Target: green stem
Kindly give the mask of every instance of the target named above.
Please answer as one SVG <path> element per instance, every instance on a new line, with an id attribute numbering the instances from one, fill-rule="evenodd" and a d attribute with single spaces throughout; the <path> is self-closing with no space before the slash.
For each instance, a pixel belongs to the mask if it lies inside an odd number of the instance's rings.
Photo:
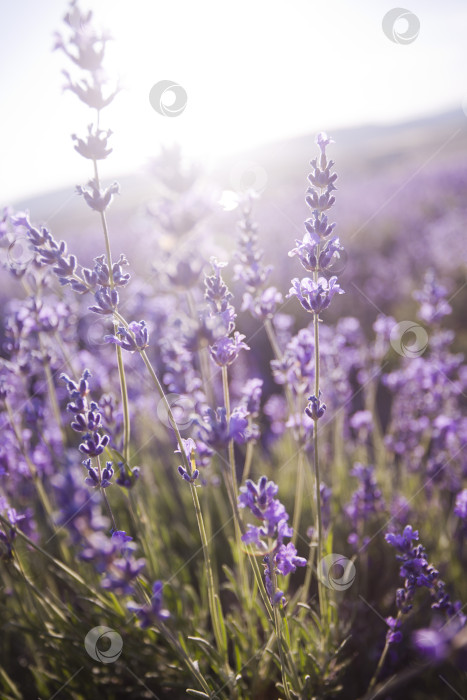
<path id="1" fill-rule="evenodd" d="M 297 475 L 295 497 L 295 504 L 293 516 L 293 522 L 292 526 L 293 528 L 292 543 L 296 545 L 299 529 L 302 509 L 304 488 L 304 463 L 303 446 L 300 446 L 298 456 Z"/>
<path id="2" fill-rule="evenodd" d="M 244 467 L 243 471 L 242 478 L 243 483 L 249 478 L 251 467 L 254 449 L 254 444 L 251 440 L 247 445 L 245 457 Z"/>
<path id="3" fill-rule="evenodd" d="M 234 448 L 234 443 L 233 439 L 230 439 L 228 445 L 228 452 L 233 492 L 236 502 L 238 498 L 238 489 L 236 472 Z M 226 366 L 222 366 L 222 376 L 224 401 L 226 412 L 226 417 L 227 425 L 229 425 L 231 413 L 228 379 L 228 372 Z"/>
<path id="4" fill-rule="evenodd" d="M 100 486 L 101 495 L 105 503 L 111 519 L 114 531 L 118 530 L 114 516 L 109 502 L 107 496 L 105 488 Z M 101 457 L 97 456 L 97 462 L 98 468 L 99 480 L 101 483 L 101 469 L 100 458 Z"/>
<path id="5" fill-rule="evenodd" d="M 123 455 L 128 465 L 130 462 L 130 418 L 128 394 L 122 352 L 120 346 L 116 345 L 116 351 L 122 400 L 123 414 Z M 100 215 L 104 235 L 106 251 L 107 263 L 109 270 L 110 286 L 113 290 L 115 286 L 113 276 L 110 240 L 105 212 L 101 210 Z M 94 172 L 97 187 L 100 189 L 100 183 L 96 159 L 93 159 Z"/>
<path id="6" fill-rule="evenodd" d="M 5 405 L 7 412 L 8 418 L 20 450 L 26 462 L 38 493 L 43 507 L 49 521 L 52 530 L 55 534 L 56 530 L 53 518 L 53 510 L 50 501 L 41 481 L 40 477 L 35 465 L 31 460 L 23 444 L 15 422 L 13 413 L 9 401 L 5 399 Z"/>
<path id="7" fill-rule="evenodd" d="M 189 656 L 185 651 L 180 643 L 172 633 L 170 629 L 165 626 L 161 621 L 159 624 L 160 630 L 163 634 L 170 642 L 174 648 L 177 654 L 179 654 L 184 661 L 189 671 L 191 672 L 206 694 L 211 697 L 212 692 L 203 676 Z"/>
<path id="8" fill-rule="evenodd" d="M 303 481 L 304 477 L 303 459 L 304 439 L 302 424 L 299 425 L 299 448 L 296 485 L 294 504 L 293 523 L 293 534 L 292 541 L 294 545 L 297 542 L 300 519 L 302 511 L 304 495 Z M 265 320 L 265 326 L 268 337 L 276 359 L 282 360 L 282 353 L 278 343 L 274 329 L 270 319 Z M 297 410 L 295 404 L 294 395 L 286 383 L 284 387 L 290 413 L 292 416 Z M 301 393 L 296 400 L 300 404 Z M 298 410 L 302 407 L 299 405 Z"/>
<path id="9" fill-rule="evenodd" d="M 281 666 L 283 684 L 287 700 L 292 700 L 289 688 L 289 684 L 287 679 L 286 656 L 289 663 L 290 671 L 294 677 L 295 682 L 298 682 L 296 671 L 292 660 L 290 656 L 290 652 L 287 644 L 284 639 L 282 631 L 282 622 L 277 605 L 273 605 L 274 626 L 278 643 L 278 647 Z M 274 594 L 278 591 L 277 583 L 277 576 L 275 568 L 274 560 L 270 566 L 272 589 Z M 268 547 L 269 551 L 272 551 L 274 544 L 271 540 Z M 269 556 L 273 556 L 271 553 Z"/>
<path id="10" fill-rule="evenodd" d="M 46 551 L 32 540 L 16 526 L 14 528 L 16 534 L 30 546 L 38 551 L 56 566 L 81 585 L 82 585 L 106 607 L 110 607 L 111 610 L 115 612 L 113 607 L 109 606 L 105 598 L 101 596 L 99 592 L 87 584 L 85 580 L 78 574 Z M 8 520 L 1 515 L 0 516 L 0 522 L 10 530 L 12 527 Z"/>
<path id="11" fill-rule="evenodd" d="M 207 577 L 208 597 L 212 623 L 219 653 L 224 658 L 226 667 L 228 667 L 226 640 L 221 623 L 220 623 L 214 587 L 214 580 L 211 563 L 207 537 L 199 500 L 196 487 L 193 483 L 190 483 L 191 492 L 195 509 L 196 516 L 201 539 Z"/>
<path id="12" fill-rule="evenodd" d="M 373 689 L 377 682 L 380 673 L 383 667 L 390 646 L 390 642 L 386 636 L 386 642 L 375 671 L 371 680 L 367 691 L 367 695 L 369 695 Z M 399 610 L 396 620 L 400 621 L 402 614 Z"/>
<path id="13" fill-rule="evenodd" d="M 318 543 L 317 564 L 319 568 L 321 564 L 321 560 L 323 556 L 323 542 L 320 485 L 319 451 L 318 434 L 318 418 L 314 419 L 313 434 L 314 455 L 315 477 L 315 494 L 316 502 Z M 315 367 L 315 396 L 319 402 L 320 359 L 319 350 L 319 314 L 314 313 L 314 345 Z M 320 611 L 323 624 L 325 623 L 326 605 L 326 592 L 323 584 L 318 575 L 318 588 Z M 314 274 L 317 279 L 317 271 Z"/>

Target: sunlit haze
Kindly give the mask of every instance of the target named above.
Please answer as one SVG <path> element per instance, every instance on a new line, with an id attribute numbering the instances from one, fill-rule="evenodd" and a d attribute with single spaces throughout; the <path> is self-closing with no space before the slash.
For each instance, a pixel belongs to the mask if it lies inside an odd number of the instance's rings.
<path id="1" fill-rule="evenodd" d="M 156 2 L 148 0 L 98 0 L 81 5 L 91 8 L 116 39 L 109 45 L 106 64 L 109 74 L 119 76 L 124 89 L 103 116 L 103 126 L 112 128 L 114 153 L 105 164 L 103 176 L 125 173 L 139 167 L 166 142 L 179 141 L 187 152 L 210 159 L 278 139 L 343 126 L 393 122 L 461 107 L 467 90 L 461 71 L 467 62 L 466 26 L 467 4 L 453 0 L 442 3 L 416 0 L 408 7 L 420 20 L 420 35 L 408 46 L 391 42 L 382 31 L 382 17 L 395 5 L 389 2 L 335 0 L 331 3 L 312 0 L 238 0 L 234 3 L 215 0 Z M 84 134 L 90 112 L 72 93 L 62 91 L 64 79 L 60 72 L 67 62 L 61 52 L 52 52 L 54 30 L 60 30 L 67 3 L 61 0 L 44 3 L 22 0 L 13 3 L 1 0 L 0 79 L 0 204 L 53 188 L 84 181 L 89 175 L 87 166 L 73 150 L 70 133 Z M 170 118 L 158 114 L 149 103 L 149 93 L 154 83 L 170 79 L 187 90 L 187 107 L 180 116 Z"/>

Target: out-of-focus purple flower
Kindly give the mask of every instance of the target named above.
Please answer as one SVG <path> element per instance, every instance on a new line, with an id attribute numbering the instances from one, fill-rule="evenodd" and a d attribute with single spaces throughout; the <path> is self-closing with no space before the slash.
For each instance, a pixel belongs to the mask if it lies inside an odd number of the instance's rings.
<path id="1" fill-rule="evenodd" d="M 72 135 L 72 139 L 76 142 L 75 149 L 79 154 L 85 158 L 93 160 L 101 160 L 107 158 L 113 150 L 109 148 L 108 143 L 109 138 L 112 134 L 112 130 L 93 129 L 93 125 L 91 123 L 88 127 L 88 133 L 85 139 L 81 139 L 75 134 Z"/>
<path id="2" fill-rule="evenodd" d="M 156 581 L 153 585 L 150 604 L 141 606 L 132 601 L 128 603 L 128 609 L 136 614 L 140 619 L 140 624 L 141 628 L 145 629 L 154 625 L 157 626 L 157 622 L 164 622 L 170 618 L 171 616 L 169 611 L 163 607 L 163 583 L 160 581 Z"/>
<path id="3" fill-rule="evenodd" d="M 400 618 L 395 618 L 390 616 L 385 619 L 389 629 L 387 633 L 387 641 L 390 643 L 399 643 L 402 639 L 402 634 L 399 628 L 401 627 L 401 622 Z"/>
<path id="4" fill-rule="evenodd" d="M 253 418 L 257 417 L 259 414 L 262 394 L 263 380 L 259 378 L 252 378 L 247 381 L 242 390 L 242 404 L 245 408 L 248 414 Z"/>
<path id="5" fill-rule="evenodd" d="M 441 618 L 435 619 L 430 627 L 422 629 L 416 630 L 412 636 L 412 642 L 417 651 L 427 660 L 436 664 L 441 662 L 448 657 L 463 669 L 465 669 L 465 652 L 458 655 L 461 650 L 465 649 L 465 642 L 463 643 L 459 636 L 463 636 L 465 632 L 461 632 L 465 622 L 462 618 L 464 616 L 457 616 L 445 623 Z"/>
<path id="6" fill-rule="evenodd" d="M 146 322 L 143 320 L 139 322 L 134 321 L 128 324 L 128 329 L 122 326 L 119 326 L 115 335 L 108 335 L 104 336 L 104 341 L 108 343 L 112 343 L 117 345 L 130 352 L 142 351 L 149 346 L 149 334 Z"/>
<path id="7" fill-rule="evenodd" d="M 462 520 L 467 524 L 467 489 L 463 489 L 462 491 L 457 494 L 454 510 L 454 513 Z"/>
<path id="8" fill-rule="evenodd" d="M 89 107 L 98 110 L 102 110 L 111 103 L 120 90 L 119 86 L 108 90 L 107 81 L 104 80 L 97 74 L 92 75 L 91 79 L 84 77 L 78 81 L 74 81 L 71 77 L 68 71 L 63 70 L 63 74 L 67 80 L 63 90 L 69 90 L 75 94 L 83 102 Z"/>
<path id="9" fill-rule="evenodd" d="M 451 313 L 452 308 L 446 300 L 447 293 L 447 289 L 436 281 L 434 270 L 429 270 L 425 275 L 423 290 L 413 292 L 413 297 L 421 304 L 418 313 L 419 318 L 429 324 L 439 323 L 443 317 Z"/>
<path id="10" fill-rule="evenodd" d="M 415 647 L 420 654 L 428 659 L 432 662 L 437 663 L 443 660 L 448 656 L 450 649 L 449 640 L 448 636 L 443 633 L 442 629 L 438 630 L 436 629 L 427 628 L 416 630 L 413 635 L 413 642 Z"/>
<path id="11" fill-rule="evenodd" d="M 282 294 L 274 287 L 269 287 L 254 296 L 248 293 L 244 294 L 242 305 L 242 310 L 249 310 L 253 317 L 259 320 L 272 319 L 276 313 L 278 306 L 282 304 L 283 298 Z"/>
<path id="12" fill-rule="evenodd" d="M 326 147 L 332 143 L 335 143 L 333 139 L 326 134 L 326 132 L 319 132 L 316 138 L 316 142 L 320 149 L 322 155 L 325 155 L 326 151 Z"/>
<path id="13" fill-rule="evenodd" d="M 349 421 L 349 425 L 356 433 L 358 441 L 363 444 L 367 439 L 373 428 L 373 417 L 370 411 L 366 410 L 354 412 Z"/>
<path id="14" fill-rule="evenodd" d="M 245 283 L 247 293 L 251 295 L 256 296 L 266 283 L 272 270 L 272 266 L 266 266 L 261 262 L 265 252 L 259 248 L 258 241 L 258 228 L 257 224 L 253 222 L 251 217 L 252 211 L 252 197 L 251 193 L 247 193 L 240 203 L 241 211 L 241 218 L 237 225 L 240 233 L 238 244 L 238 250 L 235 255 L 235 259 L 238 261 L 234 269 L 236 281 L 240 279 Z"/>
<path id="15" fill-rule="evenodd" d="M 203 420 L 196 419 L 195 421 L 199 428 L 197 437 L 203 442 L 209 446 L 217 449 L 228 446 L 231 439 L 239 444 L 243 444 L 252 438 L 245 409 L 241 406 L 233 409 L 228 423 L 226 409 L 221 407 L 215 411 L 209 407 L 206 411 Z"/>
<path id="16" fill-rule="evenodd" d="M 107 188 L 103 190 L 99 188 L 96 180 L 90 180 L 87 187 L 77 186 L 76 190 L 78 194 L 83 196 L 89 207 L 95 211 L 104 212 L 111 202 L 114 194 L 118 194 L 120 191 L 119 183 L 115 182 Z"/>
<path id="17" fill-rule="evenodd" d="M 361 534 L 365 524 L 375 515 L 382 512 L 384 508 L 384 503 L 381 491 L 377 484 L 373 466 L 367 466 L 360 464 L 356 464 L 351 471 L 351 475 L 356 477 L 359 481 L 359 485 L 352 495 L 351 501 L 344 509 L 348 517 L 352 524 L 353 530 L 349 536 L 348 541 L 356 550 L 366 547 L 370 539 L 368 536 L 363 536 Z"/>
<path id="18" fill-rule="evenodd" d="M 66 41 L 59 32 L 55 33 L 56 42 L 53 50 L 61 49 L 76 66 L 89 71 L 98 71 L 102 66 L 106 44 L 112 36 L 106 31 L 98 31 L 93 23 L 93 11 L 83 12 L 76 2 L 72 2 L 69 10 L 63 19 L 71 34 Z"/>
<path id="19" fill-rule="evenodd" d="M 144 558 L 136 559 L 131 556 L 128 556 L 113 560 L 111 567 L 107 570 L 105 575 L 101 582 L 101 586 L 106 590 L 126 595 L 134 593 L 134 582 L 146 565 Z"/>

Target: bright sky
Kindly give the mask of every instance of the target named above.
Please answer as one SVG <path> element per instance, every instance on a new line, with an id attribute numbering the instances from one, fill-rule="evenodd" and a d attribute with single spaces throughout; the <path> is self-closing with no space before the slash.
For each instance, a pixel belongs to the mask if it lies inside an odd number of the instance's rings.
<path id="1" fill-rule="evenodd" d="M 344 126 L 390 122 L 460 107 L 467 95 L 464 68 L 467 63 L 467 3 L 463 0 L 408 0 L 407 8 L 420 19 L 420 32 L 416 40 L 406 46 L 391 42 L 382 31 L 382 19 L 395 3 L 382 0 L 208 0 L 85 0 L 81 6 L 92 9 L 114 35 L 106 64 L 109 72 L 119 74 L 127 87 L 102 114 L 102 126 L 112 128 L 114 152 L 102 170 L 104 177 L 135 169 L 158 151 L 160 143 L 178 141 L 189 153 L 213 156 L 235 152 L 276 139 Z M 0 0 L 0 204 L 57 187 L 86 182 L 90 166 L 74 152 L 70 133 L 84 134 L 90 119 L 88 110 L 71 92 L 61 93 L 64 80 L 60 70 L 71 67 L 62 52 L 52 52 L 53 30 L 60 29 L 67 6 L 66 0 Z M 187 90 L 187 107 L 178 117 L 163 117 L 148 102 L 152 86 L 162 80 L 173 80 Z M 396 28 L 404 32 L 406 25 L 401 19 Z"/>

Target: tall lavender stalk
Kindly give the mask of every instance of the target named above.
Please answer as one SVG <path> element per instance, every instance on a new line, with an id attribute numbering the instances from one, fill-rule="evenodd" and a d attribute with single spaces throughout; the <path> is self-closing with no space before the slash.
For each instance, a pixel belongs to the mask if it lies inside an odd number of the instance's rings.
<path id="1" fill-rule="evenodd" d="M 88 126 L 88 135 L 82 139 L 73 134 L 72 138 L 76 142 L 75 149 L 81 156 L 92 161 L 94 178 L 90 180 L 87 187 L 77 186 L 77 192 L 82 195 L 90 208 L 99 213 L 105 241 L 106 255 L 107 278 L 104 283 L 104 291 L 108 289 L 116 301 L 115 290 L 122 278 L 119 262 L 114 264 L 112 260 L 109 233 L 105 212 L 115 194 L 119 192 L 118 184 L 114 183 L 106 189 L 101 189 L 98 167 L 98 161 L 107 158 L 111 151 L 108 141 L 112 131 L 100 128 L 100 112 L 111 103 L 119 91 L 118 86 L 110 86 L 103 66 L 106 44 L 111 37 L 106 33 L 97 31 L 92 23 L 92 12 L 82 13 L 77 4 L 73 3 L 64 19 L 72 33 L 66 42 L 58 32 L 55 48 L 62 50 L 81 71 L 81 78 L 75 82 L 67 71 L 63 72 L 67 80 L 66 89 L 75 93 L 80 100 L 96 112 L 95 123 Z M 121 347 L 117 344 L 116 351 L 123 407 L 123 454 L 128 464 L 130 460 L 130 421 L 127 385 Z"/>
<path id="2" fill-rule="evenodd" d="M 331 208 L 335 201 L 333 194 L 337 174 L 331 172 L 334 162 L 327 159 L 326 148 L 333 141 L 322 132 L 317 135 L 316 142 L 320 150 L 320 157 L 311 161 L 312 171 L 308 177 L 309 185 L 306 192 L 305 201 L 312 211 L 312 216 L 305 221 L 306 232 L 302 240 L 296 240 L 296 247 L 289 252 L 289 256 L 297 255 L 303 267 L 314 276 L 301 279 L 294 277 L 288 297 L 296 296 L 305 310 L 313 314 L 314 336 L 315 384 L 314 394 L 309 397 L 309 403 L 305 410 L 307 414 L 313 421 L 313 434 L 317 523 L 318 545 L 318 563 L 323 555 L 323 533 L 320 498 L 320 481 L 318 427 L 318 421 L 324 414 L 327 406 L 321 401 L 320 378 L 319 330 L 320 313 L 328 308 L 334 295 L 343 291 L 337 282 L 337 276 L 331 276 L 328 280 L 324 275 L 328 273 L 335 257 L 343 249 L 338 238 L 332 235 L 335 224 L 329 224 L 325 212 Z M 320 615 L 325 616 L 325 591 L 323 585 L 319 580 Z"/>

